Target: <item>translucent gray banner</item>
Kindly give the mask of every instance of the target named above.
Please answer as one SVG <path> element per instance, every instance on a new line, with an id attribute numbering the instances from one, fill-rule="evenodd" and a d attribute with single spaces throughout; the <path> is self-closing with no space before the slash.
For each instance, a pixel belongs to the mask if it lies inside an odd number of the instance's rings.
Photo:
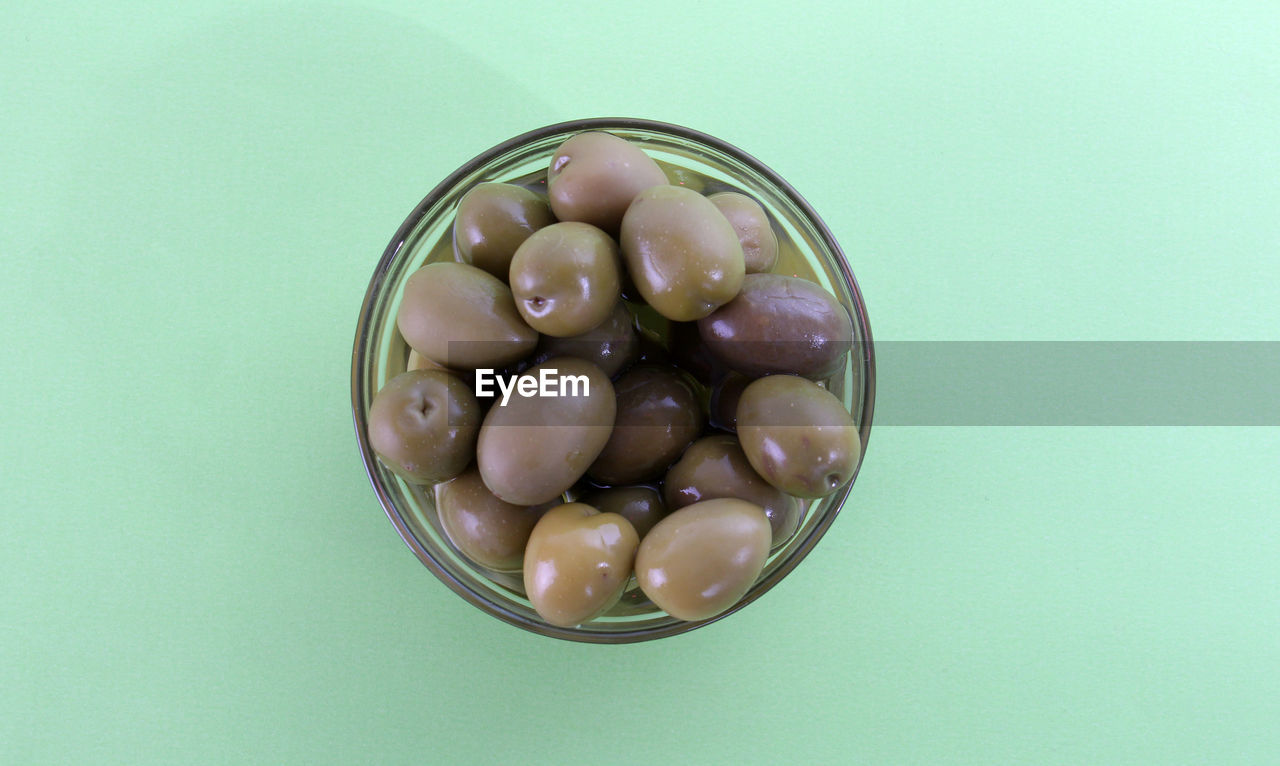
<path id="1" fill-rule="evenodd" d="M 1229 341 L 1225 342 L 1098 342 L 1094 341 L 992 342 L 876 341 L 877 378 L 874 424 L 878 426 L 1280 426 L 1280 342 Z"/>

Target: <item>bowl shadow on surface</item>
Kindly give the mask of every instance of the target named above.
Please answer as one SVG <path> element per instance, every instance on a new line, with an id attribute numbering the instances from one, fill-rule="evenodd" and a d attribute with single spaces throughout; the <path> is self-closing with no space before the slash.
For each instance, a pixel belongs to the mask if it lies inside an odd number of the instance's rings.
<path id="1" fill-rule="evenodd" d="M 218 17 L 167 38 L 157 31 L 153 48 L 132 47 L 84 74 L 97 96 L 84 101 L 58 184 L 66 193 L 43 241 L 89 243 L 94 257 L 77 258 L 60 295 L 112 330 L 70 322 L 51 330 L 101 347 L 97 376 L 111 379 L 112 400 L 93 404 L 102 433 L 129 433 L 118 458 L 150 476 L 145 490 L 159 508 L 189 494 L 190 454 L 174 445 L 200 443 L 205 491 L 256 535 L 253 549 L 267 567 L 288 569 L 299 555 L 341 556 L 344 569 L 366 569 L 394 544 L 405 566 L 421 574 L 422 590 L 441 602 L 468 609 L 425 572 L 389 531 L 352 446 L 349 401 L 351 323 L 389 234 L 439 178 L 480 150 L 531 123 L 547 122 L 549 107 L 515 81 L 428 28 L 385 12 L 332 6 L 297 6 Z M 107 344 L 123 335 L 158 361 L 140 370 L 124 350 Z M 308 593 L 325 585 L 285 575 L 285 589 Z M 397 575 L 393 566 L 380 573 L 347 573 L 383 586 Z"/>

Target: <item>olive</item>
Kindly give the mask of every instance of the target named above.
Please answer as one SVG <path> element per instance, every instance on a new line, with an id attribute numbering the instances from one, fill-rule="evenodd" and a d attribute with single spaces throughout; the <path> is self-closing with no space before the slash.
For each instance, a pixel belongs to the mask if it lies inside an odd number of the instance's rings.
<path id="1" fill-rule="evenodd" d="M 835 396 L 810 380 L 792 375 L 774 375 L 754 381 L 741 394 L 737 412 L 737 427 L 743 450 L 751 464 L 765 480 L 782 491 L 801 497 L 822 497 L 833 493 L 851 480 L 859 464 L 861 447 L 858 429 L 843 403 Z"/>
<path id="2" fill-rule="evenodd" d="M 476 461 L 485 484 L 498 498 L 517 505 L 533 505 L 553 500 L 574 485 L 600 453 L 611 434 L 616 412 L 615 392 L 608 378 L 596 365 L 571 357 L 556 357 L 534 366 L 509 383 L 512 387 L 505 403 L 501 398 L 489 409 L 479 430 Z M 533 395 L 523 395 L 526 385 L 537 392 Z"/>
<path id="3" fill-rule="evenodd" d="M 386 383 L 373 399 L 368 416 L 368 438 L 373 450 L 392 471 L 411 481 L 424 483 L 448 479 L 460 473 L 472 459 L 480 421 L 479 405 L 472 391 L 457 377 L 442 370 L 416 370 L 401 373 Z"/>
<path id="4" fill-rule="evenodd" d="M 535 359 L 539 362 L 560 355 L 577 357 L 597 364 L 611 379 L 635 360 L 639 352 L 639 339 L 630 313 L 623 302 L 619 301 L 604 322 L 582 334 L 570 337 L 560 338 L 542 336 Z"/>
<path id="5" fill-rule="evenodd" d="M 734 228 L 716 206 L 696 192 L 682 187 L 665 185 L 649 188 L 637 195 L 623 218 L 619 242 L 629 273 L 642 297 L 659 313 L 672 321 L 690 321 L 704 317 L 733 298 L 741 287 L 745 270 L 743 251 Z"/>
<path id="6" fill-rule="evenodd" d="M 704 501 L 676 510 L 658 523 L 640 543 L 635 562 L 636 577 L 644 593 L 657 605 L 673 617 L 689 621 L 708 619 L 728 610 L 745 595 L 758 578 L 768 557 L 770 545 L 770 526 L 759 506 L 739 499 L 724 498 Z"/>
<path id="7" fill-rule="evenodd" d="M 666 507 L 659 492 L 651 486 L 621 486 L 596 489 L 583 496 L 581 501 L 605 513 L 616 513 L 629 520 L 641 540 L 657 522 L 666 515 Z"/>
<path id="8" fill-rule="evenodd" d="M 617 403 L 614 427 L 607 443 L 588 471 L 589 477 L 606 484 L 629 484 L 660 477 L 665 470 L 701 432 L 705 421 L 698 400 L 689 384 L 675 372 L 655 367 L 636 367 L 620 377 L 614 385 Z"/>
<path id="9" fill-rule="evenodd" d="M 535 350 L 538 334 L 520 317 L 509 287 L 494 276 L 474 266 L 450 262 L 438 262 L 425 265 L 412 274 L 406 282 L 397 317 L 397 326 L 408 345 L 424 356 L 444 366 L 457 370 L 496 367 L 518 360 Z"/>
<path id="10" fill-rule="evenodd" d="M 805 279 L 775 274 L 750 274 L 743 279 L 740 293 L 731 301 L 698 322 L 699 332 L 713 353 L 731 368 L 752 377 L 781 373 L 789 373 L 817 379 L 830 376 L 840 368 L 852 343 L 852 325 L 848 311 L 825 289 Z"/>
<path id="11" fill-rule="evenodd" d="M 534 527 L 525 550 L 523 565 L 524 588 L 531 603 L 540 616 L 550 624 L 563 627 L 575 626 L 599 616 L 618 601 L 630 577 L 639 540 L 637 533 L 626 519 L 614 513 L 601 513 L 593 507 L 580 503 L 570 503 L 557 506 L 546 512 Z"/>
<path id="12" fill-rule="evenodd" d="M 727 372 L 725 365 L 716 358 L 702 338 L 696 322 L 670 322 L 667 335 L 668 350 L 671 361 L 703 385 L 710 387 Z"/>
<path id="13" fill-rule="evenodd" d="M 551 209 L 560 221 L 578 221 L 596 226 L 611 234 L 616 234 L 624 214 L 636 195 L 647 188 L 668 183 L 666 176 L 656 162 L 637 146 L 619 137 L 604 132 L 584 132 L 569 138 L 558 147 L 551 159 L 547 180 Z"/>
<path id="14" fill-rule="evenodd" d="M 663 482 L 664 500 L 671 511 L 705 500 L 720 498 L 735 498 L 747 501 L 762 508 L 769 522 L 773 548 L 786 542 L 796 530 L 803 514 L 803 506 L 797 499 L 771 485 L 752 467 L 736 437 L 726 434 L 712 434 L 694 442 L 667 474 Z"/>
<path id="15" fill-rule="evenodd" d="M 753 379 L 735 372 L 730 372 L 721 379 L 712 390 L 710 398 L 710 422 L 714 427 L 736 433 L 736 411 L 741 394 L 745 387 L 751 383 Z"/>
<path id="16" fill-rule="evenodd" d="M 744 255 L 746 274 L 770 272 L 778 261 L 778 240 L 771 226 L 768 216 L 761 205 L 749 196 L 735 192 L 721 192 L 708 197 L 732 225 L 738 236 Z"/>
<path id="17" fill-rule="evenodd" d="M 503 281 L 507 279 L 511 260 L 518 247 L 534 232 L 555 222 L 546 199 L 524 187 L 506 183 L 481 183 L 469 190 L 459 201 L 454 222 L 454 242 L 465 263 L 469 263 L 482 269 Z"/>
<path id="18" fill-rule="evenodd" d="M 555 337 L 575 336 L 587 332 L 606 320 L 618 302 L 620 295 L 620 271 L 617 247 L 613 240 L 600 229 L 585 223 L 565 222 L 548 226 L 531 235 L 517 250 L 511 262 L 509 280 L 517 308 L 526 322 L 538 332 Z"/>
<path id="19" fill-rule="evenodd" d="M 410 349 L 407 360 L 406 369 L 409 371 L 430 369 L 447 370 L 444 366 L 424 356 L 414 349 Z"/>
<path id="20" fill-rule="evenodd" d="M 535 524 L 546 510 L 545 506 L 517 506 L 495 497 L 484 485 L 478 470 L 472 468 L 451 480 L 436 486 L 436 506 L 441 525 L 448 538 L 461 553 L 476 564 L 498 572 L 521 572 L 526 543 Z"/>

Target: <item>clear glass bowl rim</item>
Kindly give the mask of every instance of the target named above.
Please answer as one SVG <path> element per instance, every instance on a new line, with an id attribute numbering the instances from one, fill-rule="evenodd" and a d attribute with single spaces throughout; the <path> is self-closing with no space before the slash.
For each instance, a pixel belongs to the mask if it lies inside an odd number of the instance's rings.
<path id="1" fill-rule="evenodd" d="M 388 244 L 366 289 L 355 334 L 351 373 L 352 409 L 357 442 L 364 468 L 382 508 L 404 542 L 433 574 L 454 592 L 489 615 L 539 635 L 579 642 L 614 644 L 644 641 L 682 634 L 727 617 L 760 597 L 790 573 L 813 549 L 837 517 L 861 469 L 861 461 L 851 481 L 841 492 L 840 503 L 827 513 L 788 560 L 755 585 L 749 594 L 728 610 L 708 620 L 675 623 L 631 631 L 600 633 L 580 628 L 562 628 L 530 620 L 491 601 L 448 572 L 413 533 L 374 470 L 376 458 L 367 440 L 367 422 L 362 402 L 366 395 L 364 381 L 374 306 L 395 258 L 426 212 L 462 180 L 495 159 L 524 145 L 556 134 L 586 131 L 637 130 L 661 133 L 701 145 L 744 164 L 762 176 L 796 207 L 816 230 L 853 297 L 853 319 L 862 336 L 862 371 L 865 391 L 859 429 L 864 458 L 871 430 L 876 384 L 874 345 L 862 293 L 842 248 L 819 215 L 789 183 L 753 156 L 714 136 L 671 123 L 638 118 L 586 118 L 552 124 L 523 133 L 482 152 L 440 181 L 409 214 Z"/>

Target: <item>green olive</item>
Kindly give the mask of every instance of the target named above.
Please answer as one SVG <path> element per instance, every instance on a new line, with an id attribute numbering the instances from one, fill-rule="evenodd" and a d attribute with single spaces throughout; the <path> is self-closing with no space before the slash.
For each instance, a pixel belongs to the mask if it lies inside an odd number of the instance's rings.
<path id="1" fill-rule="evenodd" d="M 644 593 L 657 605 L 673 617 L 688 621 L 709 619 L 732 607 L 746 594 L 758 578 L 768 557 L 771 536 L 769 523 L 760 507 L 742 500 L 725 498 L 704 501 L 676 510 L 657 524 L 641 542 L 635 560 L 636 577 Z"/>
<path id="2" fill-rule="evenodd" d="M 805 279 L 773 274 L 751 274 L 744 278 L 740 292 L 733 300 L 698 322 L 699 333 L 715 356 L 733 369 L 753 377 L 788 373 L 816 379 L 831 376 L 843 365 L 854 338 L 849 312 L 825 289 Z"/>
<path id="3" fill-rule="evenodd" d="M 721 192 L 708 197 L 732 225 L 738 236 L 744 255 L 746 274 L 772 271 L 778 260 L 778 240 L 771 226 L 768 216 L 761 205 L 749 196 L 735 192 Z"/>
<path id="4" fill-rule="evenodd" d="M 524 187 L 506 183 L 481 183 L 469 190 L 458 203 L 454 225 L 454 242 L 464 261 L 482 269 L 503 281 L 507 279 L 511 260 L 516 250 L 531 234 L 555 221 L 546 199 Z"/>
<path id="5" fill-rule="evenodd" d="M 607 376 L 594 364 L 571 357 L 555 357 L 522 373 L 504 405 L 501 398 L 491 406 L 481 425 L 477 444 L 477 464 L 486 486 L 498 497 L 516 505 L 532 505 L 551 501 L 573 486 L 600 453 L 611 434 L 616 412 L 615 392 Z M 538 392 L 531 396 L 521 395 L 522 386 Z M 555 395 L 541 395 L 545 390 Z"/>
<path id="6" fill-rule="evenodd" d="M 736 438 L 727 434 L 712 434 L 694 442 L 668 472 L 663 482 L 664 498 L 668 508 L 674 510 L 702 501 L 719 498 L 735 498 L 747 501 L 762 508 L 769 522 L 773 548 L 782 545 L 794 534 L 803 515 L 803 506 L 798 500 L 768 483 L 752 466 Z"/>
<path id="7" fill-rule="evenodd" d="M 774 375 L 752 382 L 741 394 L 737 412 L 737 427 L 743 450 L 751 464 L 765 480 L 782 491 L 801 497 L 821 497 L 834 493 L 853 478 L 860 460 L 861 446 L 857 427 L 843 403 L 835 396 L 810 380 L 792 375 Z"/>
<path id="8" fill-rule="evenodd" d="M 619 301 L 605 321 L 585 333 L 571 337 L 557 338 L 543 335 L 535 359 L 540 362 L 555 356 L 571 356 L 595 363 L 611 378 L 635 361 L 639 352 L 639 338 L 635 329 L 632 317 L 624 302 Z"/>
<path id="9" fill-rule="evenodd" d="M 439 262 L 425 265 L 412 274 L 406 282 L 397 317 L 397 326 L 408 345 L 424 356 L 444 366 L 458 370 L 500 367 L 530 354 L 536 346 L 538 335 L 519 315 L 511 292 L 507 285 L 483 270 L 469 265 L 450 262 Z"/>
<path id="10" fill-rule="evenodd" d="M 668 183 L 662 169 L 638 146 L 611 134 L 600 132 L 584 132 L 569 138 L 558 147 L 551 159 L 547 180 L 551 209 L 560 221 L 577 221 L 590 224 L 616 235 L 624 214 L 636 195 L 647 188 Z"/>
<path id="11" fill-rule="evenodd" d="M 648 486 L 622 486 L 596 489 L 582 497 L 581 501 L 605 513 L 616 513 L 629 521 L 641 539 L 666 515 L 666 507 L 658 490 Z"/>
<path id="12" fill-rule="evenodd" d="M 478 470 L 472 468 L 453 479 L 436 486 L 436 506 L 441 525 L 446 535 L 462 554 L 478 565 L 499 572 L 519 572 L 522 568 L 525 547 L 534 526 L 546 510 L 545 506 L 518 506 L 503 501 L 492 494 L 484 485 Z"/>
<path id="13" fill-rule="evenodd" d="M 690 385 L 675 372 L 656 367 L 637 367 L 620 377 L 614 385 L 617 401 L 616 419 L 610 438 L 588 472 L 593 479 L 606 484 L 629 484 L 660 477 L 667 468 L 701 432 L 704 420 L 700 405 Z"/>
<path id="14" fill-rule="evenodd" d="M 613 606 L 621 596 L 631 574 L 639 540 L 637 533 L 626 519 L 614 513 L 601 513 L 593 507 L 580 503 L 569 503 L 551 509 L 544 514 L 533 529 L 524 554 L 523 573 L 526 594 L 537 613 L 550 624 L 563 627 L 575 626 L 595 618 Z"/>
<path id="15" fill-rule="evenodd" d="M 474 394 L 462 381 L 450 373 L 439 370 L 418 370 L 402 373 L 387 382 L 374 398 L 368 414 L 368 438 L 373 450 L 391 470 L 409 480 L 424 483 L 448 479 L 460 473 L 472 459 L 480 421 L 480 409 Z"/>
<path id="16" fill-rule="evenodd" d="M 665 185 L 649 188 L 637 195 L 623 218 L 619 240 L 629 273 L 642 297 L 659 313 L 672 321 L 691 321 L 704 317 L 736 296 L 742 284 L 745 268 L 743 251 L 734 228 L 716 206 L 696 192 L 681 187 Z"/>
<path id="17" fill-rule="evenodd" d="M 555 337 L 569 337 L 588 332 L 606 320 L 618 302 L 620 294 L 620 270 L 617 246 L 611 238 L 598 228 L 585 223 L 565 222 L 548 226 L 531 235 L 517 250 L 511 262 L 509 280 L 516 306 L 524 320 L 538 332 Z"/>

